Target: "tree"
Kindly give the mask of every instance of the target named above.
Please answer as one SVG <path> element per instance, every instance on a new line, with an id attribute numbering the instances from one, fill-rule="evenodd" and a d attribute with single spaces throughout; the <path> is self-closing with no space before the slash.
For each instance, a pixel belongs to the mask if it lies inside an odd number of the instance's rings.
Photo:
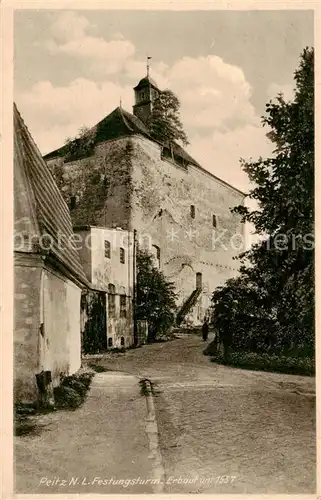
<path id="1" fill-rule="evenodd" d="M 154 101 L 151 115 L 149 119 L 148 124 L 152 137 L 161 142 L 169 145 L 176 141 L 181 141 L 184 146 L 189 144 L 187 136 L 184 130 L 179 116 L 180 108 L 180 102 L 176 95 L 170 90 L 160 91 L 158 98 Z"/>
<path id="2" fill-rule="evenodd" d="M 244 288 L 253 292 L 252 296 L 248 297 L 247 310 L 251 307 L 254 313 L 273 321 L 278 333 L 278 343 L 296 345 L 303 343 L 312 353 L 314 334 L 314 165 L 314 50 L 306 47 L 301 56 L 299 66 L 294 76 L 295 82 L 294 97 L 292 101 L 286 102 L 282 94 L 277 95 L 275 102 L 270 101 L 266 106 L 266 115 L 263 119 L 263 125 L 270 128 L 268 136 L 275 146 L 274 154 L 268 159 L 259 158 L 256 162 L 242 162 L 243 168 L 254 185 L 248 196 L 257 201 L 258 209 L 251 211 L 243 206 L 235 207 L 232 211 L 241 215 L 242 221 L 254 224 L 257 233 L 264 236 L 265 239 L 240 256 L 241 263 L 240 276 L 233 285 L 240 293 L 235 305 L 235 317 L 244 310 Z M 230 282 L 220 296 L 213 294 L 214 310 L 218 312 L 230 291 Z M 234 326 L 229 323 L 229 328 L 235 330 Z"/>
<path id="3" fill-rule="evenodd" d="M 174 323 L 176 304 L 175 302 L 176 296 L 173 283 L 167 281 L 163 273 L 156 268 L 153 263 L 153 257 L 146 251 L 139 250 L 137 254 L 137 277 L 136 300 L 135 314 L 136 320 L 148 320 L 148 337 L 150 342 L 155 340 L 158 334 L 166 333 Z"/>
<path id="4" fill-rule="evenodd" d="M 90 156 L 93 152 L 95 144 L 96 136 L 95 129 L 91 129 L 84 125 L 80 127 L 77 135 L 74 137 L 69 137 L 65 139 L 64 151 L 65 161 L 70 161 L 79 159 L 85 157 Z"/>

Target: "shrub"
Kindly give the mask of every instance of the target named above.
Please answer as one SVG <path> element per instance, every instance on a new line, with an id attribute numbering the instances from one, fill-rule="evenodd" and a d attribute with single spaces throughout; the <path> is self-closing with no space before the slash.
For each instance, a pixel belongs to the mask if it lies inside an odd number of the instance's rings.
<path id="1" fill-rule="evenodd" d="M 68 409 L 66 408 L 74 409 L 81 405 L 83 399 L 77 391 L 71 387 L 62 385 L 54 388 L 54 393 L 55 403 L 58 408 L 63 408 Z"/>
<path id="2" fill-rule="evenodd" d="M 81 372 L 68 376 L 62 377 L 60 385 L 54 389 L 54 393 L 55 403 L 58 408 L 69 408 L 74 409 L 82 404 L 89 389 L 94 373 L 92 372 Z"/>

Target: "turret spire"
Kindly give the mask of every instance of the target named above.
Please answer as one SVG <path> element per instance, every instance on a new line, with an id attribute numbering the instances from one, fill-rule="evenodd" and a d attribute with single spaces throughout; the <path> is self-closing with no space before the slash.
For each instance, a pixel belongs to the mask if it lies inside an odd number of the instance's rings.
<path id="1" fill-rule="evenodd" d="M 149 61 L 153 58 L 152 57 L 147 55 L 147 77 L 149 77 L 149 73 L 150 65 Z"/>

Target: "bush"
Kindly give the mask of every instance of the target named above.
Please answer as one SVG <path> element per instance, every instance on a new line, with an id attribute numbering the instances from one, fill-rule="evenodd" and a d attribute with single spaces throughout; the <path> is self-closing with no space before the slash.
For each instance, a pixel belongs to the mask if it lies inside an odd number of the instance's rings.
<path id="1" fill-rule="evenodd" d="M 81 405 L 84 401 L 87 393 L 89 389 L 94 373 L 92 372 L 81 372 L 70 376 L 66 376 L 61 379 L 61 383 L 58 387 L 54 388 L 54 397 L 57 408 L 61 408 L 68 409 L 66 408 L 74 409 Z"/>
<path id="2" fill-rule="evenodd" d="M 81 405 L 83 399 L 77 391 L 71 387 L 61 385 L 53 389 L 54 393 L 55 403 L 58 408 L 63 408 L 68 409 L 66 408 L 74 409 Z"/>

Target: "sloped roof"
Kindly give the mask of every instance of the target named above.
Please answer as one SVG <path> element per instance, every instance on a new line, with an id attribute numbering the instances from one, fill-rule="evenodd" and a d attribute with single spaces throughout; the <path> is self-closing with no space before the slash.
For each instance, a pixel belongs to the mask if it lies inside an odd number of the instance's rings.
<path id="1" fill-rule="evenodd" d="M 87 134 L 94 134 L 94 143 L 97 144 L 108 140 L 115 139 L 130 135 L 140 134 L 155 142 L 157 142 L 151 135 L 145 124 L 136 116 L 126 111 L 122 107 L 117 107 L 108 115 L 90 130 Z M 196 166 L 200 166 L 183 148 L 176 143 L 172 143 L 173 154 L 181 158 L 187 162 Z M 66 150 L 64 146 L 44 156 L 45 161 L 54 158 L 64 156 Z"/>
<path id="2" fill-rule="evenodd" d="M 88 134 L 92 134 L 94 138 L 93 143 L 96 144 L 104 142 L 108 140 L 120 138 L 126 136 L 139 134 L 145 136 L 150 140 L 164 146 L 165 145 L 156 140 L 151 136 L 150 132 L 144 123 L 136 116 L 126 111 L 122 107 L 118 107 L 96 125 L 89 130 Z M 244 192 L 221 179 L 204 168 L 177 143 L 173 142 L 171 146 L 174 158 L 181 160 L 186 164 L 190 164 L 198 168 L 224 185 L 238 192 L 244 196 L 247 196 Z M 66 146 L 64 146 L 45 155 L 44 158 L 47 161 L 54 158 L 66 156 Z"/>
<path id="3" fill-rule="evenodd" d="M 48 235 L 50 238 L 50 255 L 78 281 L 87 286 L 90 286 L 88 282 L 81 264 L 78 252 L 72 245 L 68 243 L 73 241 L 73 232 L 71 219 L 68 207 L 63 198 L 48 168 L 30 134 L 15 104 L 14 105 L 14 144 L 15 152 L 14 169 L 23 171 L 25 176 L 29 180 L 26 188 L 32 191 L 31 195 L 35 206 L 35 214 L 38 224 L 39 230 L 41 235 Z M 59 240 L 64 244 L 59 244 Z"/>
<path id="4" fill-rule="evenodd" d="M 136 87 L 134 87 L 134 90 L 137 90 L 150 84 L 151 85 L 157 89 L 158 89 L 157 83 L 148 75 L 147 76 L 141 79 Z"/>

